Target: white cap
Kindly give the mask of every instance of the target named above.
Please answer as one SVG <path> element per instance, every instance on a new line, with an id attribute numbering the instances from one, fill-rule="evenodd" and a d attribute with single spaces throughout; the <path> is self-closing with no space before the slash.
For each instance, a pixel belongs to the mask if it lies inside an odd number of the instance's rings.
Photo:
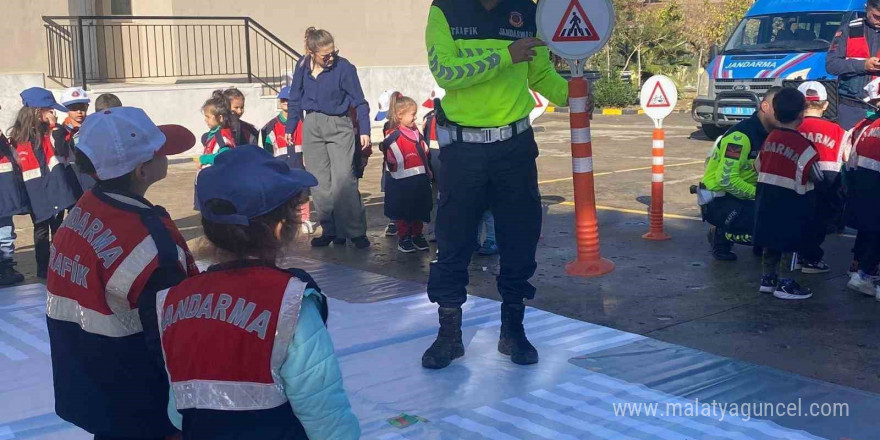
<path id="1" fill-rule="evenodd" d="M 431 92 L 430 97 L 422 105 L 427 108 L 434 108 L 433 100 L 438 99 L 442 100 L 446 94 L 445 89 L 441 88 L 439 85 L 435 85 Z"/>
<path id="2" fill-rule="evenodd" d="M 863 101 L 868 102 L 880 100 L 880 78 L 876 78 L 865 86 L 864 89 L 866 92 L 866 97 Z"/>
<path id="3" fill-rule="evenodd" d="M 798 89 L 806 98 L 808 102 L 824 101 L 828 100 L 827 90 L 822 83 L 815 81 L 808 81 L 801 84 Z"/>
<path id="4" fill-rule="evenodd" d="M 80 131 L 77 149 L 87 156 L 95 168 L 95 176 L 100 180 L 107 180 L 119 177 L 131 172 L 139 165 L 147 162 L 157 155 L 169 155 L 178 154 L 187 150 L 195 144 L 195 136 L 187 129 L 178 125 L 170 125 L 156 126 L 142 109 L 131 107 L 119 107 L 102 111 L 86 117 Z"/>
<path id="5" fill-rule="evenodd" d="M 391 100 L 394 93 L 398 91 L 391 89 L 387 89 L 382 92 L 379 97 L 378 102 L 378 112 L 375 118 L 376 121 L 381 121 L 385 120 L 390 109 Z"/>
<path id="6" fill-rule="evenodd" d="M 86 91 L 79 87 L 72 87 L 64 90 L 61 94 L 60 99 L 60 103 L 66 107 L 70 105 L 82 103 L 90 104 L 90 99 Z"/>

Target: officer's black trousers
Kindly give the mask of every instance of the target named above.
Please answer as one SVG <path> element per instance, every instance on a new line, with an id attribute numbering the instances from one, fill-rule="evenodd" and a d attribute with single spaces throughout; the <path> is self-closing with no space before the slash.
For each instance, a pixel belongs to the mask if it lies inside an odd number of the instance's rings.
<path id="1" fill-rule="evenodd" d="M 755 225 L 755 200 L 743 200 L 729 195 L 721 197 L 717 197 L 710 202 L 706 207 L 707 214 L 705 220 L 725 232 L 737 236 L 753 236 Z M 750 237 L 749 240 L 739 240 L 736 242 L 743 242 L 750 241 Z"/>
<path id="2" fill-rule="evenodd" d="M 536 290 L 529 282 L 537 267 L 535 255 L 541 227 L 541 207 L 537 179 L 536 159 L 539 152 L 531 129 L 506 141 L 488 144 L 453 143 L 440 149 L 439 196 L 436 231 L 439 253 L 437 261 L 431 265 L 428 286 L 428 293 L 430 300 L 444 307 L 456 307 L 466 302 L 466 287 L 469 283 L 468 266 L 476 246 L 477 225 L 486 209 L 491 209 L 494 215 L 501 267 L 497 282 L 499 292 L 505 302 L 520 303 L 525 299 L 533 299 Z"/>

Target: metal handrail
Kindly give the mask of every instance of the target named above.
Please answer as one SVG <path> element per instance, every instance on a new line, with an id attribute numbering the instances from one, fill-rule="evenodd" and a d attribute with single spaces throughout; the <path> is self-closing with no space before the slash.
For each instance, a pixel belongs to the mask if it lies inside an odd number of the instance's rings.
<path id="1" fill-rule="evenodd" d="M 246 77 L 249 83 L 257 82 L 276 91 L 286 83 L 286 77 L 302 55 L 251 17 L 219 16 L 85 16 L 43 16 L 46 29 L 50 77 L 64 83 L 66 79 L 86 89 L 91 82 L 154 78 Z"/>

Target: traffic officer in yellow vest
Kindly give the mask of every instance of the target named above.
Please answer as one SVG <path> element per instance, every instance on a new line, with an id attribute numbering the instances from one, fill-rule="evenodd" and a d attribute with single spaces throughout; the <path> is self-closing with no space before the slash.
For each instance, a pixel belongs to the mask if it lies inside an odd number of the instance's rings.
<path id="1" fill-rule="evenodd" d="M 843 23 L 833 39 L 826 58 L 826 69 L 829 73 L 839 76 L 839 88 L 840 98 L 838 123 L 846 130 L 850 130 L 866 116 L 866 108 L 861 101 L 866 97 L 864 87 L 874 78 L 880 75 L 880 0 L 867 0 L 865 17 Z"/>
<path id="2" fill-rule="evenodd" d="M 195 144 L 195 136 L 182 126 L 156 126 L 141 109 L 121 106 L 86 117 L 80 132 L 76 162 L 82 171 L 97 177 L 97 186 L 83 195 L 62 224 L 51 246 L 47 284 L 47 319 L 54 379 L 56 413 L 62 418 L 95 435 L 95 439 L 161 439 L 176 432 L 167 415 L 169 395 L 167 374 L 157 354 L 158 335 L 155 307 L 156 293 L 198 273 L 187 244 L 164 209 L 151 203 L 143 197 L 149 187 L 167 175 L 167 156 L 185 151 Z"/>
<path id="3" fill-rule="evenodd" d="M 443 368 L 465 353 L 461 337 L 462 315 L 461 305 L 466 301 L 469 263 L 474 249 L 478 223 L 485 209 L 491 209 L 495 216 L 501 268 L 496 284 L 503 301 L 501 308 L 502 324 L 498 350 L 517 364 L 535 364 L 539 354 L 526 338 L 523 326 L 525 307 L 522 301 L 534 298 L 536 290 L 529 282 L 536 269 L 535 254 L 541 228 L 541 208 L 536 165 L 538 150 L 528 116 L 535 104 L 529 88 L 536 90 L 555 103 L 565 105 L 568 101 L 567 82 L 557 74 L 544 43 L 536 39 L 536 4 L 530 0 L 435 0 L 430 8 L 426 33 L 426 44 L 429 66 L 436 81 L 447 93 L 435 108 L 441 161 L 436 232 L 439 253 L 437 261 L 431 265 L 428 287 L 429 299 L 439 305 L 440 328 L 437 339 L 424 354 L 421 365 L 426 368 Z"/>

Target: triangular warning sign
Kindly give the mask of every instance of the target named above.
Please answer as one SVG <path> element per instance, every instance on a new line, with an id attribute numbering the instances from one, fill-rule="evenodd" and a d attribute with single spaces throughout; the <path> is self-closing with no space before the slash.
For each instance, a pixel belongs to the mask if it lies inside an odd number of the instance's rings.
<path id="1" fill-rule="evenodd" d="M 578 0 L 571 0 L 570 4 L 567 9 L 552 39 L 555 42 L 576 42 L 599 41 L 600 37 L 588 17 Z"/>
<path id="2" fill-rule="evenodd" d="M 658 81 L 655 86 L 647 102 L 646 107 L 651 108 L 665 108 L 670 107 L 670 102 L 664 90 L 659 81 Z"/>

